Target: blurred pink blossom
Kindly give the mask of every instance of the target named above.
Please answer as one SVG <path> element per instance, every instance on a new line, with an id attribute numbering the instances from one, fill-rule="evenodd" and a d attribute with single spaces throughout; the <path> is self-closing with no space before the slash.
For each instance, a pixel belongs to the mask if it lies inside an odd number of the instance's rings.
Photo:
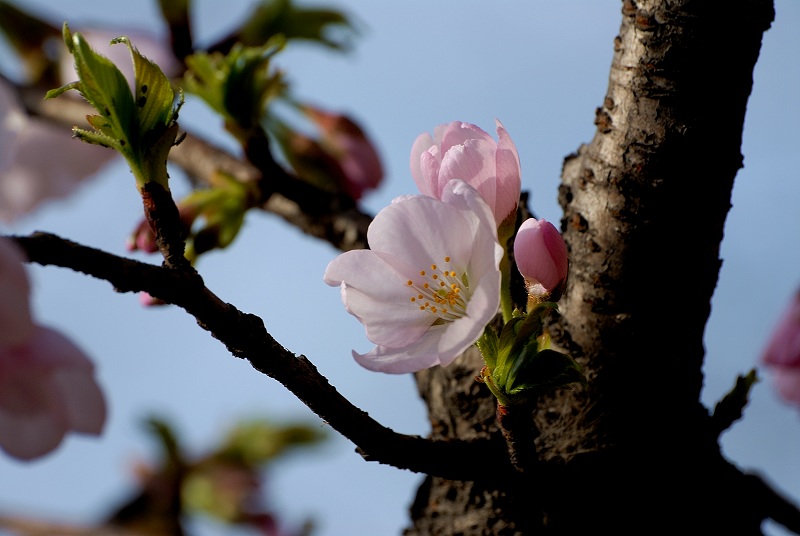
<path id="1" fill-rule="evenodd" d="M 8 222 L 30 211 L 43 200 L 62 197 L 72 192 L 78 183 L 93 174 L 114 157 L 115 153 L 111 150 L 74 140 L 69 128 L 53 124 L 41 119 L 28 116 L 18 101 L 14 89 L 0 79 L 0 220 Z"/>
<path id="2" fill-rule="evenodd" d="M 0 237 L 0 302 L 0 347 L 19 344 L 30 338 L 35 330 L 29 304 L 30 284 L 23 264 L 25 260 L 24 254 L 16 244 L 10 240 Z"/>
<path id="3" fill-rule="evenodd" d="M 0 310 L 0 449 L 17 458 L 30 459 L 46 454 L 56 447 L 69 430 L 99 435 L 104 422 L 106 411 L 103 395 L 93 377 L 93 365 L 83 352 L 65 337 L 52 329 L 36 325 L 31 317 L 29 301 L 30 285 L 22 263 L 24 259 L 23 253 L 11 240 L 0 238 Z"/>
<path id="4" fill-rule="evenodd" d="M 776 387 L 779 394 L 785 400 L 794 404 L 800 404 L 800 291 L 794 295 L 788 307 L 783 314 L 774 330 L 766 348 L 761 357 L 762 362 L 773 370 Z"/>
<path id="5" fill-rule="evenodd" d="M 28 340 L 19 345 L 0 347 L 0 448 L 12 456 L 26 460 L 41 456 L 55 449 L 69 431 L 98 435 L 102 430 L 107 412 L 103 395 L 94 378 L 93 364 L 80 349 L 58 332 L 39 325 Z"/>
<path id="6" fill-rule="evenodd" d="M 552 293 L 556 299 L 562 293 L 568 274 L 568 257 L 566 245 L 558 230 L 550 223 L 543 219 L 528 218 L 520 227 L 517 233 L 514 244 L 514 257 L 518 268 L 525 280 L 529 294 L 536 297 L 543 297 Z"/>
<path id="7" fill-rule="evenodd" d="M 365 191 L 374 189 L 378 187 L 383 177 L 383 170 L 380 158 L 374 146 L 358 124 L 346 116 L 325 111 L 305 104 L 302 108 L 308 117 L 319 129 L 322 135 L 320 142 L 322 146 L 338 163 L 341 168 L 344 182 L 342 186 L 348 195 L 357 200 L 361 198 Z"/>
<path id="8" fill-rule="evenodd" d="M 456 121 L 435 127 L 433 137 L 428 133 L 421 134 L 413 144 L 410 161 L 411 173 L 422 194 L 440 199 L 446 185 L 453 179 L 462 180 L 477 190 L 492 210 L 497 226 L 515 212 L 519 201 L 521 185 L 519 156 L 516 147 L 501 123 L 496 121 L 499 142 L 495 142 L 491 136 L 475 125 Z"/>
<path id="9" fill-rule="evenodd" d="M 477 191 L 462 181 L 454 180 L 443 188 L 441 200 L 421 195 L 400 197 L 378 213 L 368 229 L 369 250 L 349 251 L 334 259 L 327 267 L 323 280 L 329 285 L 340 286 L 344 306 L 365 326 L 367 338 L 378 346 L 366 354 L 352 353 L 357 362 L 370 370 L 392 373 L 413 372 L 439 364 L 447 365 L 477 340 L 497 313 L 500 300 L 500 262 L 504 251 L 499 244 L 493 215 Z"/>

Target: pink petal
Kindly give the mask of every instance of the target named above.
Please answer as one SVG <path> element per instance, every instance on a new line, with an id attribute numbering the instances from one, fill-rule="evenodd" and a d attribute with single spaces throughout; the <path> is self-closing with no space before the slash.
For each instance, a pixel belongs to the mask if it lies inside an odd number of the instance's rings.
<path id="1" fill-rule="evenodd" d="M 472 252 L 468 262 L 470 278 L 480 279 L 487 273 L 497 271 L 499 263 L 504 254 L 503 248 L 497 241 L 497 233 L 493 213 L 480 194 L 474 188 L 460 180 L 453 180 L 444 188 L 442 200 L 449 205 L 460 210 L 470 226 L 470 236 L 472 236 Z"/>
<path id="2" fill-rule="evenodd" d="M 568 255 L 566 245 L 557 229 L 544 219 L 537 220 L 529 217 L 520 227 L 515 238 L 514 247 L 515 261 L 520 272 L 526 280 L 535 283 L 539 282 L 547 292 L 553 291 L 566 279 L 568 270 Z"/>
<path id="3" fill-rule="evenodd" d="M 497 177 L 495 211 L 498 225 L 518 207 L 521 187 L 521 170 L 518 152 L 514 143 L 501 123 L 496 121 L 499 141 L 496 153 L 496 173 Z"/>
<path id="4" fill-rule="evenodd" d="M 493 141 L 477 140 L 468 140 L 465 144 L 452 147 L 443 157 L 439 177 L 439 186 L 441 191 L 448 182 L 455 179 L 462 180 L 477 190 L 494 213 L 494 208 L 496 200 L 496 185 L 495 154 L 496 146 Z"/>
<path id="5" fill-rule="evenodd" d="M 481 337 L 487 324 L 493 319 L 498 312 L 500 301 L 500 288 L 501 282 L 500 271 L 495 274 L 487 274 L 480 280 L 473 284 L 475 289 L 467 305 L 467 315 L 448 325 L 439 342 L 439 358 L 442 366 L 447 366 Z"/>
<path id="6" fill-rule="evenodd" d="M 448 124 L 442 133 L 441 140 L 439 144 L 441 151 L 443 154 L 450 150 L 452 147 L 465 144 L 469 140 L 479 140 L 489 142 L 494 145 L 495 143 L 491 136 L 482 129 L 473 124 L 455 121 Z"/>
<path id="7" fill-rule="evenodd" d="M 30 211 L 45 199 L 62 197 L 72 192 L 77 184 L 97 171 L 115 156 L 114 151 L 85 143 L 72 138 L 70 130 L 25 115 L 11 143 L 0 155 L 0 220 L 11 221 Z M 4 122 L 12 111 L 0 109 L 0 123 Z M 43 148 L 46 148 L 47 157 L 43 159 Z"/>
<path id="8" fill-rule="evenodd" d="M 450 256 L 455 266 L 466 266 L 471 254 L 473 237 L 469 231 L 469 224 L 460 210 L 427 196 L 412 196 L 401 201 L 393 203 L 379 212 L 368 229 L 368 242 L 372 250 L 388 253 L 407 262 L 416 272 L 429 269 L 429 264 L 442 263 L 446 256 Z"/>
<path id="9" fill-rule="evenodd" d="M 800 405 L 800 368 L 780 367 L 775 367 L 774 374 L 774 380 L 776 389 L 779 395 L 786 401 L 795 404 Z"/>
<path id="10" fill-rule="evenodd" d="M 54 450 L 61 442 L 67 430 L 66 425 L 62 422 L 53 419 L 53 415 L 46 413 L 40 413 L 28 416 L 11 413 L 0 405 L 0 448 L 11 456 L 23 460 L 29 460 L 40 457 Z"/>
<path id="11" fill-rule="evenodd" d="M 20 344 L 31 336 L 34 330 L 29 304 L 30 284 L 23 263 L 25 259 L 23 253 L 15 243 L 8 239 L 0 238 L 0 297 L 0 346 Z"/>
<path id="12" fill-rule="evenodd" d="M 106 414 L 105 402 L 93 376 L 93 364 L 72 342 L 58 332 L 45 327 L 38 327 L 28 343 L 12 347 L 2 347 L 0 354 L 0 447 L 14 456 L 24 459 L 29 459 L 40 456 L 54 449 L 68 430 L 96 434 L 100 433 Z"/>
<path id="13" fill-rule="evenodd" d="M 768 365 L 796 368 L 800 369 L 800 293 L 796 293 L 782 315 L 771 336 L 768 344 L 762 355 L 762 362 Z"/>
<path id="14" fill-rule="evenodd" d="M 72 430 L 87 434 L 98 435 L 102 432 L 106 418 L 106 408 L 103 394 L 92 373 L 78 368 L 58 368 L 53 374 L 50 380 L 50 386 L 62 395 L 61 403 L 68 422 Z"/>
<path id="15" fill-rule="evenodd" d="M 427 331 L 422 337 L 413 343 L 401 348 L 393 349 L 382 346 L 377 346 L 371 351 L 365 354 L 359 354 L 353 350 L 352 354 L 357 363 L 369 370 L 394 374 L 400 374 L 419 371 L 439 364 L 439 341 L 444 329 L 440 326 L 435 326 Z"/>
<path id="16" fill-rule="evenodd" d="M 333 286 L 342 285 L 342 298 L 347 310 L 364 324 L 368 339 L 374 343 L 390 347 L 401 347 L 419 339 L 435 319 L 420 313 L 419 308 L 410 301 L 411 294 L 406 282 L 414 276 L 415 270 L 399 259 L 385 253 L 368 250 L 356 250 L 342 254 L 329 263 L 323 278 L 326 283 Z"/>
<path id="17" fill-rule="evenodd" d="M 434 141 L 428 133 L 424 133 L 417 137 L 412 146 L 410 161 L 410 168 L 412 176 L 421 193 L 433 197 L 437 197 L 434 186 L 438 176 L 438 162 L 435 164 L 435 173 L 430 164 L 426 162 L 426 168 L 424 171 L 421 163 L 421 159 L 426 152 L 434 145 Z M 431 158 L 430 154 L 425 158 Z"/>

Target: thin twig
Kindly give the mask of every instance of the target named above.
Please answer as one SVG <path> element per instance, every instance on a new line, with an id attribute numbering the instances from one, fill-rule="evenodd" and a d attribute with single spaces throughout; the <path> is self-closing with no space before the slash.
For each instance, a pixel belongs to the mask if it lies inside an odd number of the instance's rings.
<path id="1" fill-rule="evenodd" d="M 52 234 L 39 232 L 27 237 L 12 237 L 26 252 L 30 261 L 40 264 L 65 267 L 111 283 L 118 292 L 146 292 L 156 298 L 181 307 L 197 319 L 198 324 L 223 343 L 234 356 L 248 360 L 254 368 L 280 382 L 333 428 L 352 441 L 365 459 L 401 468 L 455 480 L 489 480 L 503 477 L 511 471 L 503 445 L 491 440 L 472 441 L 432 440 L 416 436 L 400 434 L 380 424 L 340 394 L 305 356 L 293 354 L 281 345 L 268 333 L 259 317 L 241 311 L 220 299 L 205 286 L 201 277 L 196 271 L 165 268 L 120 257 L 66 240 Z M 464 463 L 472 459 L 476 463 Z"/>

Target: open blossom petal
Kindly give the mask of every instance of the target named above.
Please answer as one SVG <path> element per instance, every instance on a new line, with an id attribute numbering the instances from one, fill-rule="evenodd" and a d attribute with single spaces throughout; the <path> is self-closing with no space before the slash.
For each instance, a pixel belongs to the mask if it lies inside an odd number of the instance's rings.
<path id="1" fill-rule="evenodd" d="M 367 354 L 353 353 L 358 363 L 372 370 L 395 373 L 411 372 L 438 364 L 447 365 L 478 339 L 485 326 L 498 311 L 500 290 L 500 272 L 498 266 L 503 253 L 498 241 L 492 213 L 477 191 L 461 181 L 453 181 L 444 189 L 441 201 L 427 196 L 407 196 L 397 199 L 376 216 L 368 231 L 370 250 L 346 252 L 330 263 L 323 278 L 327 284 L 341 286 L 343 300 L 348 311 L 364 323 L 368 338 L 379 346 Z"/>
<path id="2" fill-rule="evenodd" d="M 32 335 L 34 329 L 29 302 L 30 284 L 23 265 L 24 259 L 23 253 L 10 239 L 0 238 L 0 297 L 0 346 L 11 345 L 21 343 Z"/>
<path id="3" fill-rule="evenodd" d="M 422 194 L 440 199 L 446 184 L 453 179 L 463 180 L 479 191 L 493 212 L 498 226 L 515 211 L 519 200 L 521 185 L 519 157 L 516 147 L 501 123 L 497 121 L 498 142 L 477 126 L 468 123 L 456 122 L 436 127 L 433 136 L 425 132 L 416 139 L 412 147 L 410 163 L 411 173 Z"/>
<path id="4" fill-rule="evenodd" d="M 46 454 L 55 448 L 70 430 L 83 433 L 100 434 L 105 420 L 106 410 L 104 398 L 94 379 L 92 362 L 73 343 L 54 330 L 39 326 L 31 339 L 22 345 L 0 347 L 0 447 L 11 455 L 21 459 L 30 459 Z"/>

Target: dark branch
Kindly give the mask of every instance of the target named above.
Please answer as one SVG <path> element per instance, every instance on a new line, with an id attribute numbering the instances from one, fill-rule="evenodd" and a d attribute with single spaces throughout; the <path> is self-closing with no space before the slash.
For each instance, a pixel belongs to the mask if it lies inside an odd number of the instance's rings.
<path id="1" fill-rule="evenodd" d="M 170 269 L 123 258 L 75 243 L 47 233 L 36 233 L 27 237 L 12 237 L 26 252 L 30 260 L 39 264 L 65 267 L 111 283 L 118 292 L 146 292 L 156 298 L 179 306 L 196 318 L 198 324 L 223 343 L 234 356 L 248 360 L 255 369 L 280 382 L 326 422 L 356 445 L 364 458 L 400 468 L 456 480 L 486 480 L 501 478 L 510 471 L 503 445 L 492 441 L 431 440 L 416 436 L 399 434 L 380 424 L 341 395 L 304 355 L 297 356 L 282 346 L 268 333 L 259 317 L 246 313 L 223 301 L 205 287 L 201 276 L 192 270 Z"/>

